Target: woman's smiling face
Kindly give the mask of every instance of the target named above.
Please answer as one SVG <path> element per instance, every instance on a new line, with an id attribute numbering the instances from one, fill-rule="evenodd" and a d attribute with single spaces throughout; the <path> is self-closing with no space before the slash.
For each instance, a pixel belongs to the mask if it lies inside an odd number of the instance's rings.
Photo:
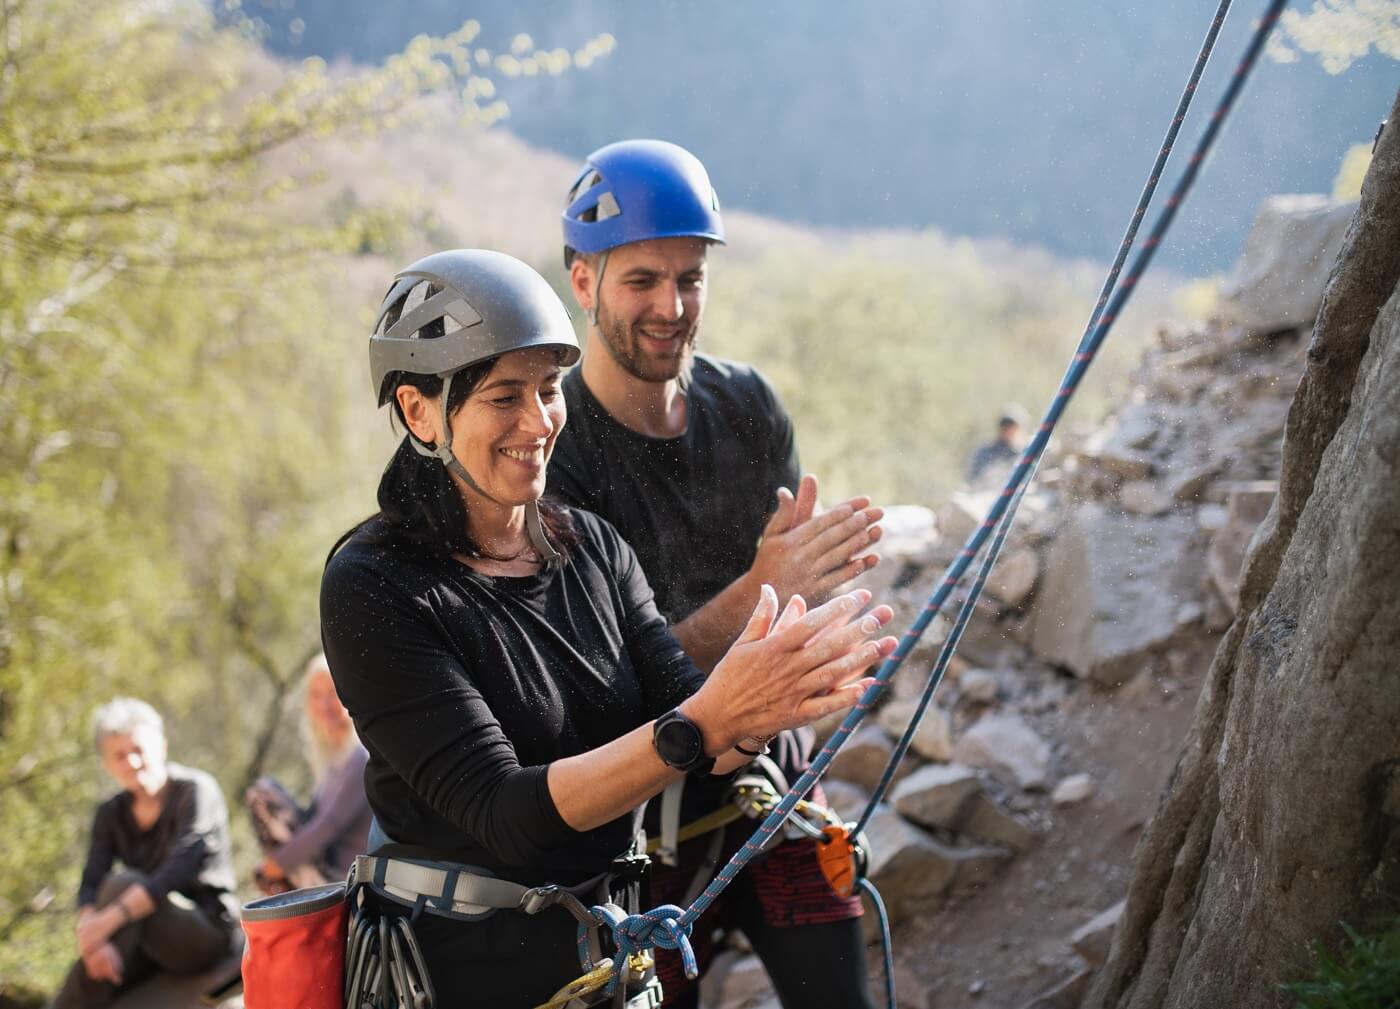
<path id="1" fill-rule="evenodd" d="M 562 372 L 556 348 L 542 346 L 504 354 L 451 418 L 453 454 L 486 494 L 501 505 L 522 505 L 538 499 L 544 493 L 547 463 L 567 415 L 561 388 Z"/>

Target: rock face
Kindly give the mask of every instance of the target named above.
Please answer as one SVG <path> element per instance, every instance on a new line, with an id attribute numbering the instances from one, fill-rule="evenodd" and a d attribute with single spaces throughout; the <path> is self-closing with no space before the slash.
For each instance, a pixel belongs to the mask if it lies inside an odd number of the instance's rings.
<path id="1" fill-rule="evenodd" d="M 1268 332 L 1306 325 L 1316 318 L 1323 294 L 1327 265 L 1335 260 L 1356 207 L 1356 202 L 1337 202 L 1318 195 L 1282 195 L 1269 198 L 1263 204 L 1246 241 L 1242 258 L 1220 291 L 1233 320 L 1253 331 Z"/>
<path id="2" fill-rule="evenodd" d="M 1239 610 L 1212 663 L 1182 755 L 1154 818 L 1137 846 L 1127 902 L 1108 960 L 1093 981 L 1084 1009 L 1185 1009 L 1198 1006 L 1243 1006 L 1277 1009 L 1294 1004 L 1279 986 L 1297 975 L 1300 952 L 1316 941 L 1333 946 L 1341 939 L 1340 923 L 1368 920 L 1400 886 L 1400 820 L 1386 814 L 1386 796 L 1400 766 L 1400 690 L 1396 689 L 1395 657 L 1400 651 L 1400 315 L 1400 100 L 1396 101 L 1363 184 L 1362 199 L 1327 285 L 1302 380 L 1288 415 L 1278 495 L 1246 558 L 1239 586 Z"/>
<path id="3" fill-rule="evenodd" d="M 1126 681 L 1141 669 L 1149 656 L 1172 640 L 1183 603 L 1196 601 L 1201 595 L 1204 547 L 1189 516 L 1169 515 L 1148 521 L 1111 512 L 1099 505 L 1090 503 L 1081 506 L 1056 538 L 1049 551 L 1044 582 L 1034 616 L 1031 646 L 1038 658 L 1109 686 Z"/>

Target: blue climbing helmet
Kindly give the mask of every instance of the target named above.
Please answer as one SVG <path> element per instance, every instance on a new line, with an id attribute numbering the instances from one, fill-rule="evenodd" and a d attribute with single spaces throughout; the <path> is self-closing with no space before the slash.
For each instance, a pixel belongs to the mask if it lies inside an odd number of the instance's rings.
<path id="1" fill-rule="evenodd" d="M 607 145 L 592 153 L 571 187 L 563 215 L 565 266 L 570 264 L 575 253 L 599 253 L 633 242 L 670 237 L 693 237 L 723 244 L 725 240 L 718 198 L 701 161 L 678 145 L 658 140 L 626 140 Z"/>

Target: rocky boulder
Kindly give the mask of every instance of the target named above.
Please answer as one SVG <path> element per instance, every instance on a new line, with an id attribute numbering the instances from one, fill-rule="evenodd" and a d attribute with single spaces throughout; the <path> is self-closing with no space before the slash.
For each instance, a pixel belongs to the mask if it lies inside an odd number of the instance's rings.
<path id="1" fill-rule="evenodd" d="M 1114 932 L 1127 902 L 1121 901 L 1097 915 L 1074 932 L 1071 938 L 1071 943 L 1076 952 L 1093 967 L 1098 967 L 1106 960 L 1111 946 Z"/>
<path id="2" fill-rule="evenodd" d="M 1149 519 L 1112 512 L 1094 502 L 1079 506 L 1051 546 L 1033 614 L 1030 648 L 1041 660 L 1110 686 L 1125 682 L 1138 672 L 1153 653 L 1165 647 L 1175 635 L 1184 604 L 1201 601 L 1205 552 L 1192 516 L 1172 514 Z"/>
<path id="3" fill-rule="evenodd" d="M 1283 195 L 1270 198 L 1263 203 L 1245 244 L 1243 255 L 1221 289 L 1226 312 L 1246 330 L 1268 332 L 1309 325 L 1317 316 L 1330 264 L 1336 259 L 1357 204 L 1353 202 L 1339 202 L 1320 195 Z"/>
<path id="4" fill-rule="evenodd" d="M 982 786 L 977 770 L 961 765 L 928 765 L 911 774 L 892 791 L 890 801 L 903 816 L 926 826 L 949 827 L 958 820 L 961 811 L 971 798 L 981 794 Z"/>
<path id="5" fill-rule="evenodd" d="M 1030 789 L 1043 788 L 1047 783 L 1051 753 L 1049 745 L 1015 714 L 993 714 L 983 718 L 968 729 L 957 741 L 952 750 L 952 758 L 962 764 L 987 769 L 1010 779 L 1021 787 Z"/>
<path id="6" fill-rule="evenodd" d="M 914 752 L 925 759 L 935 761 L 948 761 L 952 752 L 951 728 L 947 714 L 934 703 L 927 708 L 911 742 L 911 747 Z M 917 700 L 893 699 L 878 712 L 878 725 L 892 739 L 898 739 L 905 732 L 917 706 Z"/>
<path id="7" fill-rule="evenodd" d="M 1207 569 L 1211 584 L 1234 614 L 1239 605 L 1239 578 L 1247 550 L 1256 530 L 1265 518 L 1277 492 L 1277 481 L 1254 481 L 1229 485 L 1226 491 L 1225 524 L 1213 536 L 1207 557 Z"/>
<path id="8" fill-rule="evenodd" d="M 872 851 L 868 876 L 880 891 L 893 920 L 898 921 L 928 907 L 930 902 L 951 892 L 960 892 L 989 882 L 1007 859 L 1005 852 L 992 848 L 950 846 L 942 843 L 908 822 L 887 805 L 881 804 L 871 818 L 866 833 Z"/>
<path id="9" fill-rule="evenodd" d="M 880 726 L 867 723 L 856 730 L 837 752 L 831 762 L 829 772 L 831 777 L 854 783 L 867 792 L 874 790 L 893 752 L 894 744 L 884 730 Z M 893 780 L 897 782 L 914 768 L 912 762 L 907 759 L 901 762 Z"/>

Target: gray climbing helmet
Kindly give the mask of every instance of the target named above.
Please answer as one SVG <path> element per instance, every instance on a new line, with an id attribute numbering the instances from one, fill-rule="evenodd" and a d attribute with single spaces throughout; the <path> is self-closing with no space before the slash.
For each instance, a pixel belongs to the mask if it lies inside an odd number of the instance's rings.
<path id="1" fill-rule="evenodd" d="M 553 346 L 563 349 L 565 366 L 577 362 L 581 352 L 568 312 L 548 283 L 528 265 L 506 254 L 485 250 L 451 250 L 430 255 L 399 272 L 384 299 L 369 344 L 371 376 L 380 407 L 394 396 L 386 380 L 395 371 L 446 378 L 465 367 L 521 348 Z"/>
<path id="2" fill-rule="evenodd" d="M 369 343 L 371 378 L 380 407 L 392 400 L 395 390 L 389 379 L 395 372 L 438 376 L 444 380 L 441 396 L 444 438 L 438 445 L 426 445 L 409 431 L 410 444 L 422 455 L 436 458 L 477 492 L 490 498 L 451 451 L 452 437 L 447 410 L 453 377 L 464 368 L 522 348 L 551 347 L 561 350 L 561 363 L 568 367 L 580 358 L 580 349 L 568 312 L 549 284 L 533 269 L 511 256 L 489 250 L 451 250 L 430 255 L 399 272 L 383 301 Z M 558 560 L 558 555 L 545 536 L 536 503 L 526 505 L 527 528 L 533 545 L 544 561 Z"/>

